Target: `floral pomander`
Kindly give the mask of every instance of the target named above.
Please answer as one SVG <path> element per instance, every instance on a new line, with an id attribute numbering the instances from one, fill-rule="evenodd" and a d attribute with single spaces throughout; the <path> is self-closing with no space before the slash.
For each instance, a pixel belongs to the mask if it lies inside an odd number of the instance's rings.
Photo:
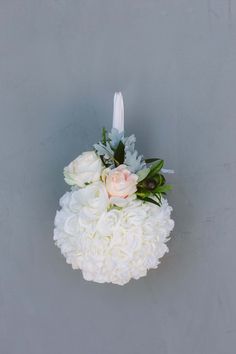
<path id="1" fill-rule="evenodd" d="M 163 169 L 164 161 L 158 158 L 146 159 L 135 150 L 135 136 L 124 137 L 124 114 L 123 99 L 121 93 L 116 93 L 114 99 L 113 128 L 109 135 L 104 128 L 101 141 L 94 145 L 94 150 L 82 153 L 64 169 L 65 180 L 71 187 L 71 191 L 65 193 L 60 200 L 61 209 L 57 212 L 55 220 L 54 239 L 57 246 L 61 249 L 61 253 L 65 256 L 67 263 L 72 265 L 72 269 L 81 269 L 84 279 L 101 283 L 107 282 L 122 285 L 126 284 L 132 278 L 137 279 L 146 275 L 148 269 L 157 268 L 161 258 L 168 250 L 166 243 L 174 226 L 174 222 L 170 216 L 172 209 L 168 204 L 165 193 L 170 190 L 171 186 L 166 184 L 164 173 L 173 171 Z"/>

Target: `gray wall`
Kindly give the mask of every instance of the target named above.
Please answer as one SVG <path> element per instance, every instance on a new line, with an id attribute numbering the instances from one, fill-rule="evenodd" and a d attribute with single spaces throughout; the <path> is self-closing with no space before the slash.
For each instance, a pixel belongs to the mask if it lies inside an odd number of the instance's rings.
<path id="1" fill-rule="evenodd" d="M 235 238 L 236 120 L 236 0 L 116 0 L 99 1 L 83 0 L 0 0 L 0 155 L 1 159 L 0 190 L 0 215 L 1 235 L 0 258 L 0 348 L 1 354 L 201 354 L 235 354 L 236 330 Z M 175 168 L 176 174 L 168 179 L 176 187 L 168 197 L 174 208 L 175 229 L 170 244 L 170 252 L 164 259 L 159 269 L 150 271 L 146 278 L 130 282 L 127 286 L 101 285 L 84 281 L 80 272 L 71 270 L 53 243 L 53 222 L 59 198 L 67 189 L 62 176 L 63 166 L 99 139 L 102 126 L 110 127 L 112 119 L 112 99 L 115 90 L 122 90 L 125 100 L 127 133 L 135 132 L 138 139 L 138 148 L 148 156 L 162 156 L 166 161 L 166 167 Z"/>

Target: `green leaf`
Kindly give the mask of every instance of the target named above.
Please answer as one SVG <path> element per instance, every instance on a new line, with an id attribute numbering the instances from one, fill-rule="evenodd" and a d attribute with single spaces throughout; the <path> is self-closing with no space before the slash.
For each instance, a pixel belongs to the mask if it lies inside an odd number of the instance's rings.
<path id="1" fill-rule="evenodd" d="M 137 198 L 146 202 L 149 202 L 154 204 L 160 207 L 160 203 L 151 198 L 147 197 L 140 197 L 138 196 Z"/>
<path id="2" fill-rule="evenodd" d="M 148 176 L 148 177 L 152 177 L 156 175 L 162 168 L 164 164 L 164 161 L 162 160 L 158 160 L 157 162 L 153 164 L 150 168 L 150 172 Z"/>
<path id="3" fill-rule="evenodd" d="M 143 198 L 144 197 L 148 197 L 150 194 L 150 192 L 146 190 L 142 189 L 143 190 L 138 190 L 136 193 L 137 196 Z"/>
<path id="4" fill-rule="evenodd" d="M 143 169 L 137 172 L 138 178 L 138 182 L 140 182 L 144 180 L 146 178 L 150 171 L 150 168 L 147 168 Z"/>
<path id="5" fill-rule="evenodd" d="M 105 129 L 103 126 L 102 131 L 102 142 L 105 146 L 106 142 L 107 138 L 106 139 L 107 133 L 106 127 Z"/>
<path id="6" fill-rule="evenodd" d="M 157 174 L 154 178 L 158 186 L 161 186 L 165 184 L 165 177 L 161 174 Z"/>
<path id="7" fill-rule="evenodd" d="M 165 193 L 173 189 L 172 185 L 162 185 L 164 186 L 159 186 L 153 191 L 156 193 Z"/>
<path id="8" fill-rule="evenodd" d="M 161 194 L 155 193 L 155 196 L 158 200 L 161 205 Z"/>
<path id="9" fill-rule="evenodd" d="M 125 146 L 122 141 L 120 141 L 114 153 L 114 158 L 116 165 L 122 164 L 124 162 L 125 152 Z"/>
<path id="10" fill-rule="evenodd" d="M 150 158 L 143 160 L 147 163 L 151 163 L 154 162 L 158 160 L 162 160 L 159 158 Z"/>

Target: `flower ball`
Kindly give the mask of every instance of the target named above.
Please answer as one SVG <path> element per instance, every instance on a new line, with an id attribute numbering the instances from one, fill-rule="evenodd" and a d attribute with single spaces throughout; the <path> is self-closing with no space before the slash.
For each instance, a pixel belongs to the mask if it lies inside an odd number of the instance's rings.
<path id="1" fill-rule="evenodd" d="M 110 195 L 103 180 L 98 180 L 82 187 L 74 186 L 70 192 L 66 192 L 60 200 L 61 209 L 57 212 L 55 220 L 54 239 L 61 252 L 73 269 L 81 269 L 84 279 L 101 283 L 107 282 L 122 285 L 126 284 L 132 278 L 137 279 L 146 275 L 148 269 L 157 268 L 161 257 L 168 251 L 167 242 L 174 223 L 170 216 L 172 208 L 168 204 L 167 200 L 163 198 L 160 206 L 137 199 L 132 185 L 138 181 L 128 174 L 123 165 L 117 170 L 112 169 L 106 178 L 110 193 L 114 190 L 115 196 Z M 121 195 L 121 191 L 131 191 L 131 195 Z M 121 172 L 126 174 L 126 179 L 122 180 Z"/>
<path id="2" fill-rule="evenodd" d="M 85 280 L 101 283 L 112 283 L 120 285 L 124 285 L 132 279 L 138 279 L 146 275 L 148 270 L 152 268 L 157 268 L 161 258 L 168 250 L 167 243 L 170 233 L 174 226 L 174 222 L 171 218 L 172 208 L 168 205 L 166 194 L 172 187 L 166 183 L 164 174 L 172 171 L 163 168 L 164 161 L 158 158 L 145 159 L 135 148 L 136 139 L 134 135 L 124 137 L 124 113 L 123 98 L 121 93 L 116 93 L 114 97 L 113 128 L 109 134 L 104 128 L 101 141 L 94 145 L 92 151 L 87 151 L 83 153 L 65 167 L 64 172 L 65 182 L 71 186 L 71 190 L 65 193 L 60 200 L 60 209 L 56 214 L 55 220 L 54 237 L 55 244 L 59 247 L 68 264 L 74 269 L 80 269 Z"/>

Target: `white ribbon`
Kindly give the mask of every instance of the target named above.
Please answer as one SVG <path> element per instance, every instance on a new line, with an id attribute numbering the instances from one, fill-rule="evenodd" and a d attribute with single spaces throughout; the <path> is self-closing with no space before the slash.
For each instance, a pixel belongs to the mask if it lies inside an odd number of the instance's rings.
<path id="1" fill-rule="evenodd" d="M 121 92 L 116 92 L 114 96 L 114 100 L 113 115 L 113 128 L 117 129 L 119 132 L 120 133 L 124 131 L 124 108 L 123 97 Z"/>

